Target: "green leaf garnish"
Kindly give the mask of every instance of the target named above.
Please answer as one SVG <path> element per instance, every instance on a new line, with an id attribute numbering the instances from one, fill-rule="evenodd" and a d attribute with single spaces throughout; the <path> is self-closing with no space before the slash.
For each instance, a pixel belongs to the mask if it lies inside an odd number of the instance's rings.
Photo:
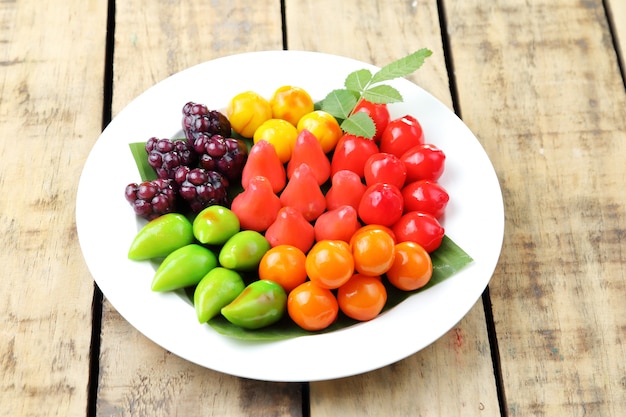
<path id="1" fill-rule="evenodd" d="M 373 103 L 377 103 L 386 104 L 396 102 L 401 102 L 403 99 L 401 93 L 395 88 L 391 86 L 382 84 L 373 87 L 365 91 L 363 95 L 363 98 L 368 101 Z"/>
<path id="2" fill-rule="evenodd" d="M 432 56 L 432 51 L 425 48 L 423 48 L 405 57 L 392 62 L 379 70 L 373 77 L 370 84 L 374 84 L 398 78 L 406 77 L 407 76 L 414 72 L 422 66 L 426 58 Z"/>
<path id="3" fill-rule="evenodd" d="M 353 72 L 348 75 L 345 81 L 345 86 L 347 90 L 357 92 L 364 92 L 369 84 L 372 78 L 372 72 L 366 69 L 362 69 Z"/>
<path id="4" fill-rule="evenodd" d="M 344 131 L 357 136 L 368 137 L 373 137 L 376 131 L 376 127 L 371 117 L 367 114 L 363 112 L 356 112 L 343 121 L 340 126 Z"/>
<path id="5" fill-rule="evenodd" d="M 331 114 L 336 118 L 340 120 L 346 119 L 356 105 L 358 98 L 352 91 L 348 90 L 338 89 L 330 92 L 324 99 L 322 103 L 322 109 Z"/>
<path id="6" fill-rule="evenodd" d="M 380 83 L 407 76 L 414 72 L 422 66 L 426 58 L 432 55 L 432 51 L 423 48 L 407 56 L 392 62 L 373 74 L 369 69 L 363 69 L 354 71 L 347 76 L 344 83 L 345 89 L 332 90 L 322 102 L 320 108 L 332 115 L 340 121 L 345 120 L 341 125 L 344 132 L 371 139 L 375 133 L 375 129 L 371 129 L 368 122 L 361 117 L 346 123 L 347 119 L 351 119 L 354 108 L 361 99 L 378 104 L 388 104 L 402 101 L 403 99 L 399 91 L 394 87 Z M 367 114 L 367 118 L 371 121 L 371 117 Z"/>
<path id="7" fill-rule="evenodd" d="M 147 153 L 145 148 L 147 144 L 144 142 L 138 142 L 134 143 L 130 143 L 129 146 L 134 159 L 142 181 L 151 181 L 157 178 L 156 172 L 154 170 L 148 163 Z"/>

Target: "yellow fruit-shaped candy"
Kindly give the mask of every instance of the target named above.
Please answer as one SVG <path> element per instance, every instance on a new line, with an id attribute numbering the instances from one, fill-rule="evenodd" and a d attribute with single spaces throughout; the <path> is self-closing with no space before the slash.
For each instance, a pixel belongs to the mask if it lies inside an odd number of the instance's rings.
<path id="1" fill-rule="evenodd" d="M 237 95 L 230 100 L 226 110 L 226 114 L 233 130 L 242 136 L 248 138 L 252 138 L 257 128 L 264 122 L 272 117 L 272 111 L 268 100 L 253 91 L 247 91 Z"/>
<path id="2" fill-rule="evenodd" d="M 294 86 L 282 86 L 276 90 L 270 100 L 273 118 L 286 120 L 294 126 L 296 126 L 301 117 L 314 110 L 314 104 L 312 99 L 308 93 L 302 88 Z"/>
<path id="3" fill-rule="evenodd" d="M 263 139 L 273 145 L 280 160 L 283 164 L 289 161 L 291 157 L 296 141 L 298 134 L 296 127 L 285 120 L 279 119 L 269 119 L 259 126 L 255 131 L 253 139 L 255 144 Z"/>
<path id="4" fill-rule="evenodd" d="M 309 131 L 315 136 L 322 147 L 323 151 L 327 153 L 333 150 L 337 144 L 343 133 L 341 127 L 333 115 L 321 110 L 317 110 L 303 116 L 299 121 L 297 127 L 298 133 L 305 129 Z"/>

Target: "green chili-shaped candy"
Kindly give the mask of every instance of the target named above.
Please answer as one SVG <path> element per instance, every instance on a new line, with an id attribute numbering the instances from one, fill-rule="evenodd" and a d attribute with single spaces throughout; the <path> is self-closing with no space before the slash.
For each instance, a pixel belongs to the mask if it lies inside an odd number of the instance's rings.
<path id="1" fill-rule="evenodd" d="M 202 210 L 195 218 L 193 222 L 193 234 L 200 243 L 212 245 L 222 245 L 231 237 L 236 233 L 240 231 L 240 223 L 238 217 L 228 208 L 218 205 L 212 205 Z"/>
<path id="2" fill-rule="evenodd" d="M 235 300 L 220 310 L 222 314 L 230 323 L 248 329 L 257 329 L 268 326 L 276 322 L 282 318 L 286 310 L 287 296 L 283 288 L 275 282 L 267 280 L 259 280 L 248 285 Z"/>
<path id="3" fill-rule="evenodd" d="M 214 253 L 205 247 L 197 244 L 190 244 L 176 250 L 165 258 L 157 270 L 154 276 L 151 287 L 153 291 L 169 291 L 192 286 L 198 284 L 205 275 L 211 270 L 217 266 L 217 258 Z"/>
<path id="4" fill-rule="evenodd" d="M 198 284 L 194 292 L 194 305 L 199 323 L 204 323 L 219 314 L 221 309 L 230 303 L 244 290 L 245 286 L 244 282 L 241 276 L 238 272 L 221 267 L 216 267 L 207 273 Z"/>
<path id="5" fill-rule="evenodd" d="M 243 230 L 232 236 L 224 245 L 220 251 L 219 256 L 219 261 L 221 265 L 229 269 L 233 269 L 241 271 L 248 271 L 255 270 L 258 266 L 264 254 L 271 248 L 270 244 L 264 236 L 258 232 L 250 230 Z"/>
<path id="6" fill-rule="evenodd" d="M 137 261 L 155 258 L 164 258 L 175 250 L 192 243 L 194 238 L 192 224 L 185 216 L 177 213 L 167 213 L 149 222 L 138 232 L 133 241 L 128 252 L 128 258 Z"/>

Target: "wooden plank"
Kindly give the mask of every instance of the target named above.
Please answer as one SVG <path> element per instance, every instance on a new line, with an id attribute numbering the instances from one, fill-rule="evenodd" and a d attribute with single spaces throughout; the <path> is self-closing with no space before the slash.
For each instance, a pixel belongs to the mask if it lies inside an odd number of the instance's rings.
<path id="1" fill-rule="evenodd" d="M 151 342 L 128 324 L 106 301 L 103 316 L 99 390 L 97 408 L 97 416 L 136 416 L 209 415 L 222 416 L 275 415 L 296 416 L 302 413 L 302 384 L 265 383 L 233 377 L 197 366 L 179 358 Z M 242 52 L 270 49 L 282 49 L 281 13 L 278 1 L 225 1 L 155 2 L 147 0 L 117 2 L 116 20 L 113 113 L 117 113 L 131 100 L 153 84 L 180 70 L 211 59 Z"/>
<path id="2" fill-rule="evenodd" d="M 165 350 L 148 340 L 133 328 L 107 303 L 103 320 L 103 347 L 101 357 L 100 383 L 97 407 L 97 416 L 191 416 L 199 414 L 213 416 L 247 416 L 254 415 L 297 416 L 302 414 L 302 397 L 301 384 L 273 383 L 256 381 L 234 377 L 210 370 L 190 363 Z"/>
<path id="3" fill-rule="evenodd" d="M 490 286 L 501 361 L 508 416 L 622 416 L 626 406 L 625 378 L 626 372 L 626 319 L 624 315 L 626 206 L 624 156 L 626 152 L 626 97 L 601 0 L 581 2 L 538 0 L 521 3 L 511 0 L 501 0 L 495 4 L 476 0 L 464 2 L 445 1 L 452 57 L 456 65 L 456 74 L 462 117 L 481 139 L 498 172 L 503 189 L 507 220 L 504 247 L 497 272 Z"/>
<path id="4" fill-rule="evenodd" d="M 393 415 L 500 416 L 498 402 L 482 303 L 479 302 L 459 324 L 433 345 L 410 357 L 393 365 L 363 375 L 331 381 L 310 383 L 311 415 L 316 417 L 343 415 L 389 415 L 391 406 Z M 422 47 L 429 47 L 435 53 L 423 67 L 409 78 L 451 107 L 451 99 L 440 31 L 436 1 L 405 2 L 401 1 L 386 1 L 383 8 L 376 4 L 356 0 L 339 2 L 319 0 L 315 3 L 291 1 L 286 4 L 289 48 L 313 50 L 350 57 L 381 66 Z M 327 16 L 330 9 L 335 16 L 341 16 L 341 24 Z"/>
<path id="5" fill-rule="evenodd" d="M 286 18 L 288 48 L 294 50 L 306 50 L 324 52 L 348 57 L 381 66 L 423 47 L 433 50 L 434 54 L 428 59 L 428 63 L 407 78 L 419 85 L 452 109 L 452 104 L 440 32 L 436 1 L 408 2 L 393 0 L 382 3 L 353 0 L 334 2 L 327 0 L 312 2 L 288 1 L 286 3 Z M 328 16 L 331 11 L 334 18 Z"/>
<path id="6" fill-rule="evenodd" d="M 44 3 L 36 1 L 4 2 L 0 3 L 0 124 L 2 133 L 0 175 L 0 220 L 2 277 L 0 287 L 0 416 L 83 416 L 87 408 L 91 322 L 91 307 L 94 285 L 83 260 L 76 235 L 74 206 L 79 174 L 89 151 L 101 131 L 104 41 L 106 32 L 106 3 L 78 0 L 52 0 Z"/>
<path id="7" fill-rule="evenodd" d="M 282 49 L 281 6 L 268 0 L 256 2 L 252 5 L 244 1 L 230 1 L 222 0 L 207 2 L 196 0 L 178 4 L 174 2 L 154 2 L 143 0 L 118 3 L 116 14 L 115 59 L 113 109 L 115 114 L 134 98 L 150 87 L 168 76 L 194 65 L 208 60 L 238 53 L 272 49 Z"/>
<path id="8" fill-rule="evenodd" d="M 496 394 L 488 340 L 485 335 L 484 312 L 480 303 L 449 332 L 429 347 L 401 361 L 381 369 L 357 376 L 336 380 L 310 383 L 311 416 L 317 417 L 326 416 L 350 415 L 447 416 L 457 415 L 468 416 L 500 416 Z"/>
<path id="9" fill-rule="evenodd" d="M 611 20 L 614 30 L 615 44 L 617 52 L 620 58 L 623 71 L 623 77 L 626 72 L 626 46 L 626 2 L 619 0 L 607 0 L 606 2 L 608 15 Z"/>

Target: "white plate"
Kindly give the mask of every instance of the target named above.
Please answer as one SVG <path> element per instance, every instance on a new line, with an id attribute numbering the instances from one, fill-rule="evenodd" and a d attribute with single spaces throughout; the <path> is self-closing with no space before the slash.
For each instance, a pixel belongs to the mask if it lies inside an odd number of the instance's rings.
<path id="1" fill-rule="evenodd" d="M 246 342 L 219 335 L 209 326 L 198 323 L 192 306 L 173 293 L 156 293 L 149 290 L 154 268 L 149 262 L 132 262 L 127 259 L 127 250 L 141 224 L 124 198 L 125 185 L 141 180 L 127 144 L 146 140 L 151 136 L 172 137 L 181 131 L 182 108 L 187 101 L 201 102 L 213 109 L 222 109 L 233 95 L 246 90 L 253 90 L 269 98 L 275 89 L 285 84 L 304 87 L 315 99 L 323 98 L 331 90 L 342 87 L 346 76 L 352 71 L 363 68 L 378 69 L 371 65 L 351 59 L 318 53 L 289 51 L 269 51 L 229 56 L 195 66 L 174 75 L 157 84 L 135 99 L 115 117 L 96 142 L 84 166 L 77 193 L 76 220 L 80 244 L 87 264 L 98 286 L 109 301 L 128 322 L 160 346 L 185 359 L 205 367 L 236 376 L 269 381 L 310 381 L 332 379 L 367 372 L 398 361 L 426 347 L 452 328 L 474 305 L 488 284 L 497 263 L 502 245 L 504 222 L 502 194 L 493 167 L 477 139 L 458 117 L 443 104 L 419 87 L 404 79 L 395 80 L 391 83 L 403 93 L 404 103 L 389 105 L 392 118 L 410 114 L 418 118 L 424 129 L 426 141 L 435 144 L 446 153 L 446 169 L 440 181 L 451 197 L 444 222 L 447 234 L 474 258 L 474 262 L 459 273 L 426 291 L 416 294 L 372 321 L 328 334 L 307 336 L 276 342 Z"/>

